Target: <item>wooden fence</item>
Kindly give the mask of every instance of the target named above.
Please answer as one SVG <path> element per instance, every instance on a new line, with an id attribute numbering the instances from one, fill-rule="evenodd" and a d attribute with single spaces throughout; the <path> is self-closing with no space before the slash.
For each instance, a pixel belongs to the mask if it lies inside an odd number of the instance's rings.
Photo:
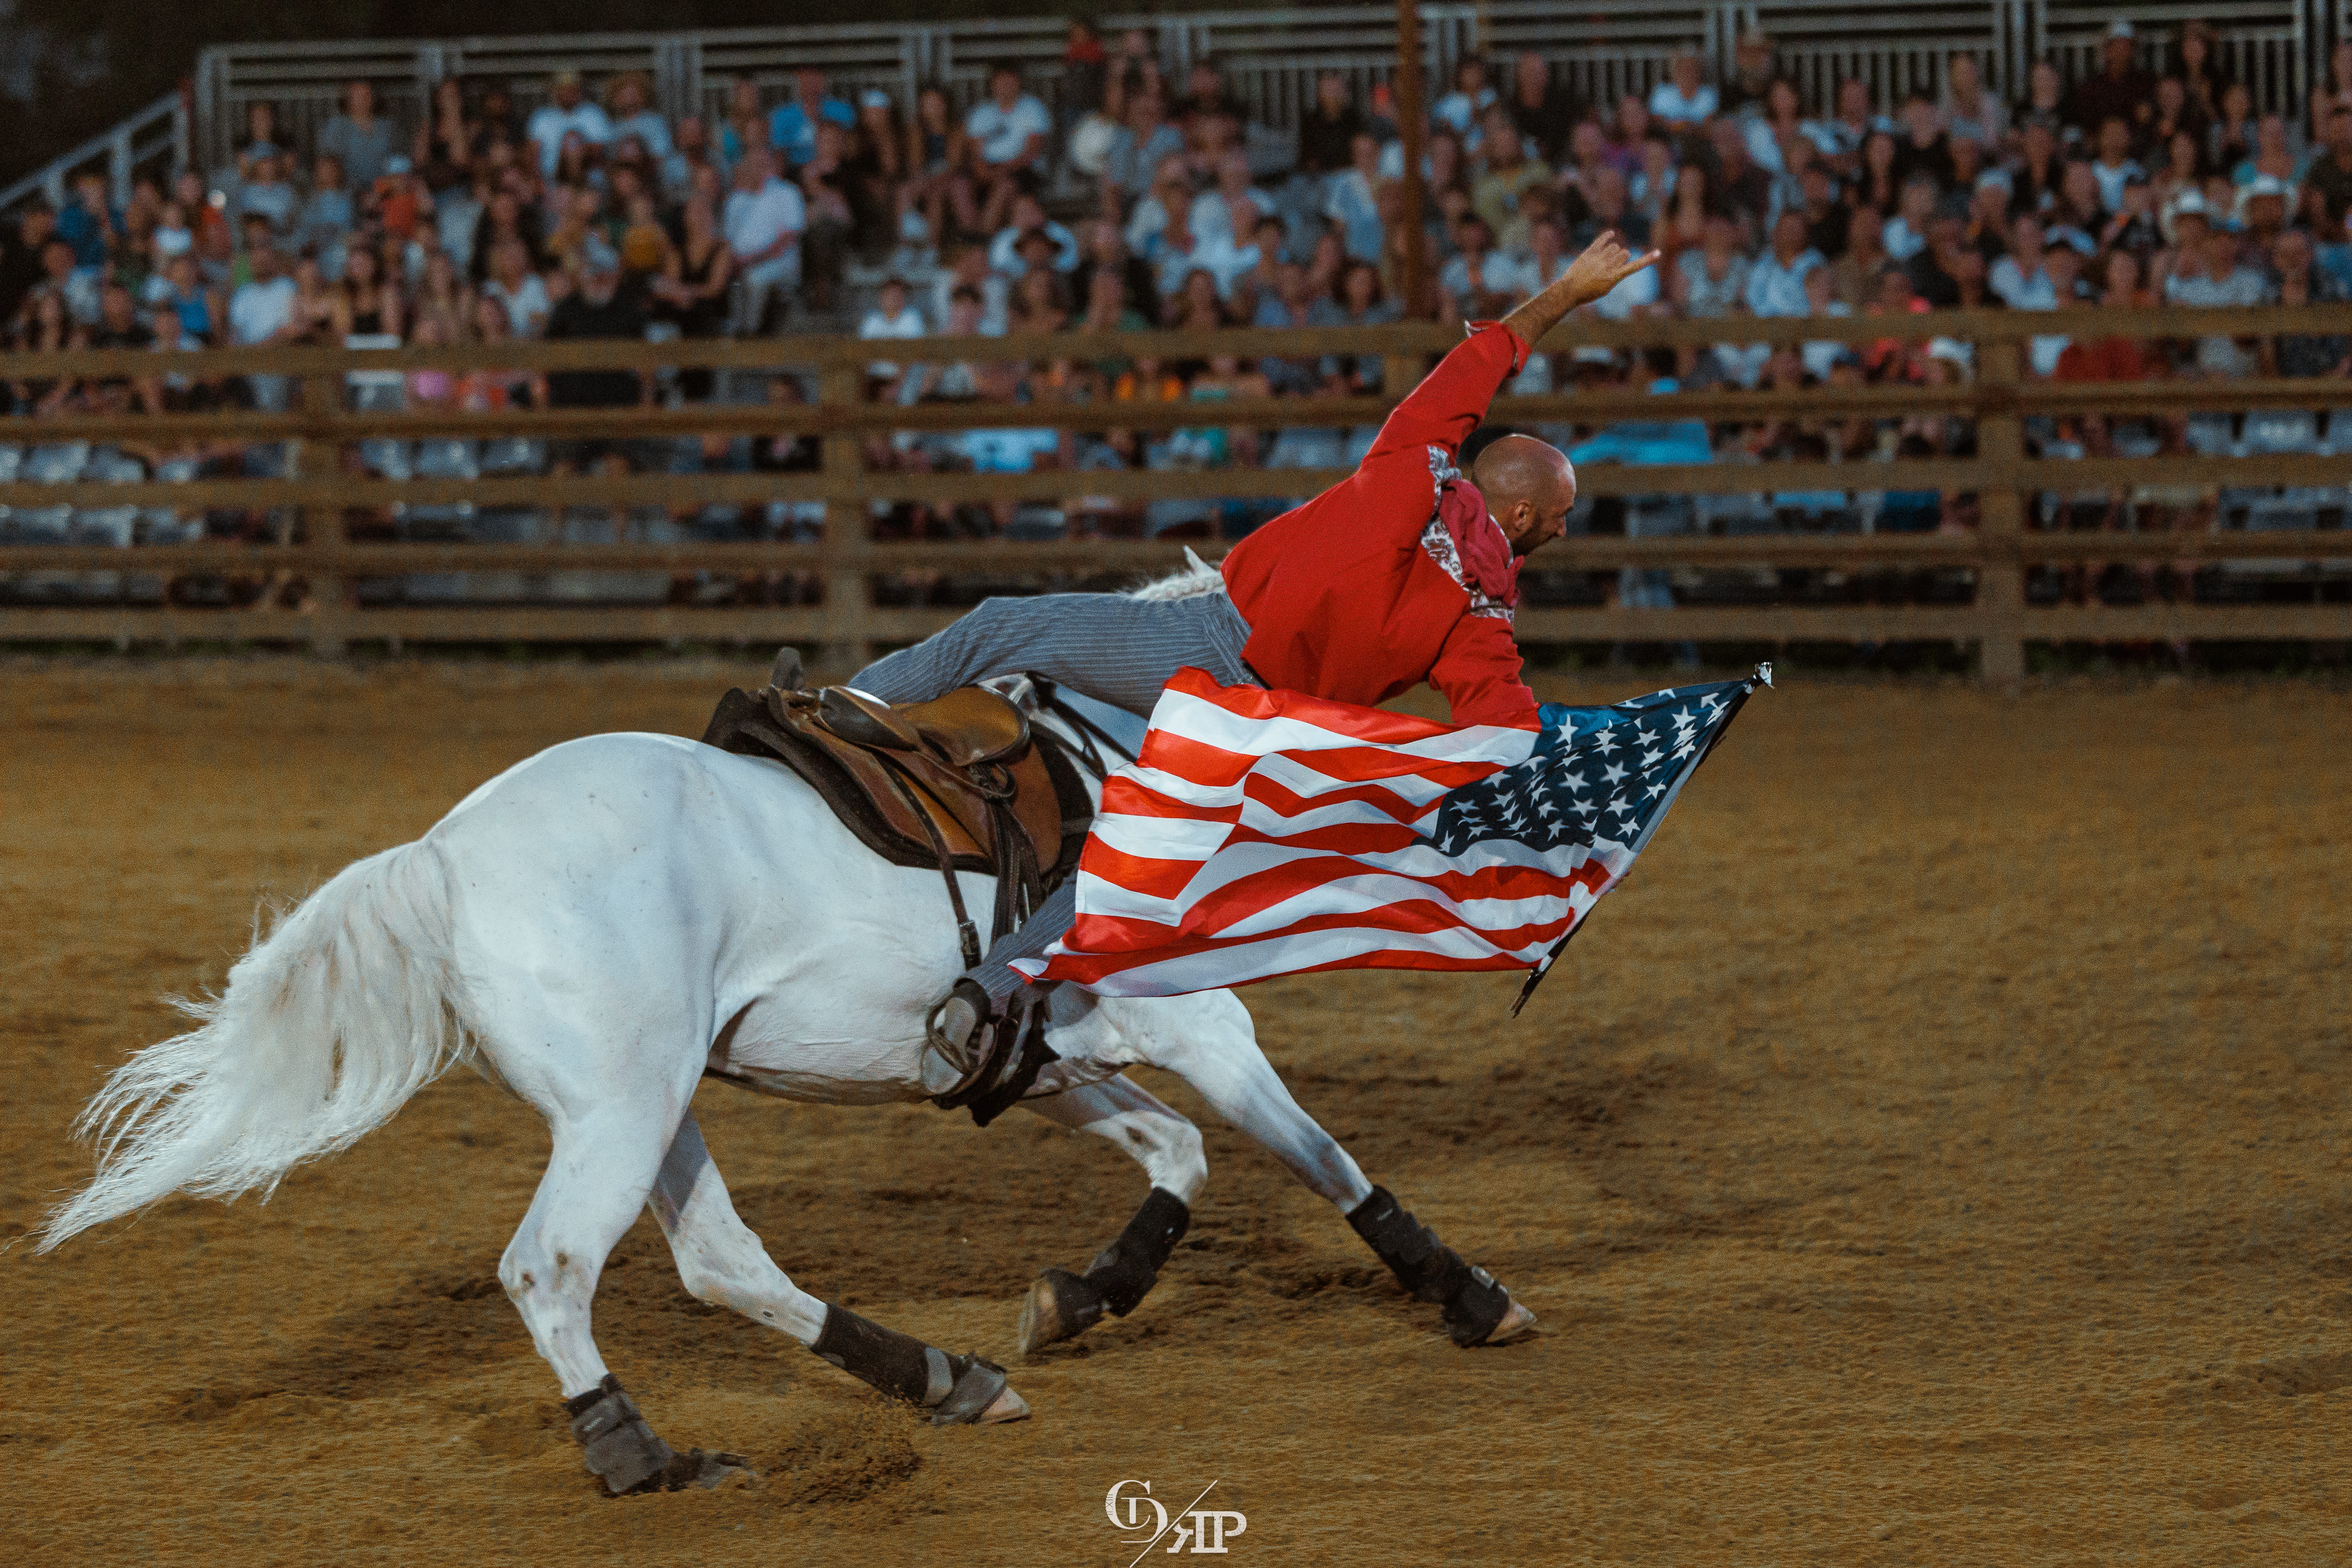
<path id="1" fill-rule="evenodd" d="M 284 478 L 0 484 L 0 506 L 268 510 L 283 520 L 268 543 L 0 544 L 0 578 L 30 573 L 122 574 L 153 579 L 294 574 L 310 584 L 311 609 L 74 604 L 0 608 L 0 642 L 278 642 L 336 656 L 353 641 L 804 643 L 835 670 L 944 626 L 956 611 L 877 606 L 873 580 L 909 570 L 1013 578 L 1161 570 L 1181 560 L 1177 542 L 1111 540 L 878 542 L 866 522 L 868 501 L 1215 498 L 1312 493 L 1343 470 L 1249 468 L 919 473 L 865 468 L 862 438 L 898 430 L 1335 426 L 1378 422 L 1393 398 L 882 405 L 866 400 L 863 365 L 880 355 L 937 363 L 1344 354 L 1383 358 L 1390 388 L 1410 384 L 1460 332 L 1416 324 L 1379 328 L 1128 333 L 868 343 L 845 339 L 566 342 L 363 351 L 305 348 L 0 355 L 0 374 L 16 378 L 284 375 L 308 385 L 296 411 L 66 416 L 16 421 L 0 437 L 22 442 L 285 442 Z M 2352 331 L 2352 306 L 2207 310 L 1952 311 L 1904 319 L 1570 321 L 1542 347 L 1950 338 L 1976 344 L 1973 382 L 1942 388 L 1889 385 L 1654 395 L 1624 390 L 1497 398 L 1495 423 L 1730 420 L 1957 413 L 1975 420 L 1975 458 L 1581 467 L 1580 488 L 1591 495 L 1893 490 L 1978 494 L 1980 527 L 1928 533 L 1571 536 L 1532 556 L 1530 567 L 1963 568 L 1976 585 L 1966 605 L 1523 608 L 1517 632 L 1525 644 L 1633 641 L 1976 644 L 1987 679 L 2021 675 L 2027 644 L 2159 640 L 2352 640 L 2352 604 L 2029 607 L 2021 587 L 2031 563 L 2251 559 L 2304 563 L 2352 558 L 2352 527 L 2197 532 L 2029 531 L 2031 495 L 2126 487 L 2346 486 L 2352 452 L 2063 460 L 2026 456 L 2023 421 L 2036 415 L 2102 414 L 2116 417 L 2352 405 L 2352 381 L 2249 379 L 2085 384 L 2031 379 L 2021 373 L 2023 340 L 2041 335 L 2178 339 Z M 341 447 L 372 437 L 521 436 L 552 440 L 782 432 L 821 438 L 819 472 L 389 479 L 344 473 Z M 356 371 L 662 368 L 807 373 L 819 393 L 806 408 L 713 403 L 675 407 L 355 413 L 342 408 L 341 378 Z M 624 544 L 361 543 L 343 536 L 344 511 L 395 505 L 696 507 L 782 500 L 823 503 L 821 541 Z M 822 581 L 822 603 L 772 607 L 360 607 L 352 584 L 407 574 L 494 572 L 810 573 Z"/>

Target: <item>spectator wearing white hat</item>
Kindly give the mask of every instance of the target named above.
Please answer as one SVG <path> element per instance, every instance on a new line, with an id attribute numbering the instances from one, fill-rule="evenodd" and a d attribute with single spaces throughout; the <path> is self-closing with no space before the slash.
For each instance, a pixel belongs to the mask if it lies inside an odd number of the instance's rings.
<path id="1" fill-rule="evenodd" d="M 2194 227 L 2194 238 L 2200 242 L 2212 219 L 2212 210 L 2199 189 L 2194 184 L 2182 186 L 2161 208 L 2158 220 L 2161 236 L 2168 245 L 2182 244 L 2181 225 L 2187 219 Z"/>
<path id="2" fill-rule="evenodd" d="M 2271 174 L 2261 174 L 2238 187 L 2232 216 L 2245 243 L 2265 253 L 2285 227 L 2293 188 Z"/>

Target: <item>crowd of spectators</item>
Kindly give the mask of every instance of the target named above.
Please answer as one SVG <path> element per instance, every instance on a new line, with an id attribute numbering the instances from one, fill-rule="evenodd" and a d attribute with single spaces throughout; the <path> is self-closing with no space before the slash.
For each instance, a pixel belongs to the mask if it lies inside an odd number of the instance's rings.
<path id="1" fill-rule="evenodd" d="M 1258 123 L 1213 62 L 1172 76 L 1137 33 L 1113 41 L 1075 23 L 1055 89 L 1006 64 L 961 109 L 944 89 L 844 91 L 805 67 L 779 102 L 741 79 L 718 118 L 665 118 L 644 75 L 554 75 L 528 115 L 505 86 L 443 80 L 421 125 L 395 126 L 359 81 L 301 147 L 256 102 L 232 166 L 137 181 L 123 206 L 93 173 L 58 212 L 36 203 L 0 255 L 0 312 L 16 346 L 445 342 L 852 330 L 876 342 L 868 390 L 880 400 L 986 399 L 1037 405 L 1035 428 L 873 439 L 866 460 L 887 468 L 1330 467 L 1345 464 L 1370 431 L 1299 426 L 1275 437 L 1214 424 L 1213 405 L 1234 397 L 1391 395 L 1377 359 L 1167 361 L 1141 355 L 998 363 L 927 359 L 921 342 L 942 335 L 1496 318 L 1608 228 L 1663 258 L 1591 309 L 1603 318 L 1722 318 L 1723 343 L 1641 354 L 1566 346 L 1531 362 L 1513 390 L 1954 382 L 1974 374 L 1974 348 L 1934 327 L 1941 310 L 2325 302 L 2352 298 L 2352 44 L 2338 47 L 2298 114 L 2257 113 L 2201 22 L 2156 41 L 2116 21 L 2096 72 L 2072 83 L 2042 62 L 2013 101 L 1992 92 L 1969 52 L 1941 61 L 1939 89 L 1878 102 L 1859 79 L 1808 103 L 1762 34 L 1739 40 L 1733 70 L 1711 81 L 1695 47 L 1648 94 L 1590 103 L 1542 54 L 1462 60 L 1426 119 L 1421 232 L 1404 227 L 1403 139 L 1390 98 L 1325 73 L 1296 132 Z M 1962 417 L 1708 426 L 1687 420 L 1558 433 L 1583 462 L 1963 455 L 1974 441 Z M 2030 340 L 2028 374 L 2089 380 L 2352 374 L 2352 340 L 2309 335 Z M 1101 500 L 1032 515 L 1018 508 L 877 507 L 882 532 L 1243 532 L 1284 503 Z M 597 405 L 749 395 L 800 402 L 790 379 L 744 391 L 714 375 L 414 374 L 398 393 L 411 405 Z M 61 377 L 10 384 L 16 412 L 283 404 L 284 382 L 98 382 Z M 2091 416 L 2034 427 L 2046 452 L 2224 449 L 2271 437 L 2186 419 L 2117 426 Z M 1739 317 L 1927 316 L 1871 342 L 1814 342 L 1776 352 L 1739 342 Z M 1200 426 L 1162 434 L 1072 431 L 1054 405 L 1175 399 L 1204 405 Z M 808 444 L 706 441 L 685 459 L 630 447 L 579 459 L 744 468 L 814 462 Z M 2212 513 L 2215 496 L 2049 500 L 2048 520 Z M 1965 526 L 1968 503 L 1896 493 L 1861 509 L 1877 528 Z M 1762 498 L 1776 520 L 1843 526 L 1860 503 L 1837 495 Z M 1625 527 L 1731 526 L 1665 500 Z M 774 509 L 717 526 L 805 528 L 807 517 Z M 1625 595 L 1664 591 L 1629 576 Z"/>

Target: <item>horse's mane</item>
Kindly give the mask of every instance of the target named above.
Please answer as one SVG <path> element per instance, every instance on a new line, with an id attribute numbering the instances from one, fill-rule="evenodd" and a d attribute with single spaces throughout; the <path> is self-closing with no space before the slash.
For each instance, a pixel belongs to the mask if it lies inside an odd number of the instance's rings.
<path id="1" fill-rule="evenodd" d="M 1185 552 L 1186 565 L 1176 572 L 1149 582 L 1129 592 L 1128 596 L 1134 599 L 1155 601 L 1179 600 L 1224 590 L 1224 584 L 1218 567 L 1202 561 L 1188 545 Z"/>

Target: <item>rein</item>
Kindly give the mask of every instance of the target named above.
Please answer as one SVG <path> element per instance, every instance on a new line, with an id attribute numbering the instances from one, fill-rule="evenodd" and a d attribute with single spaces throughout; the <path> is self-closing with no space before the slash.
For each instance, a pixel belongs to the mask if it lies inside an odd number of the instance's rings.
<path id="1" fill-rule="evenodd" d="M 1078 746 L 1073 748 L 1078 759 L 1087 765 L 1098 782 L 1105 781 L 1112 768 L 1104 759 L 1097 742 L 1130 763 L 1139 761 L 1139 757 L 1101 727 L 1060 699 L 1056 685 L 1042 677 L 1031 677 L 1041 706 L 1071 726 L 1078 733 Z"/>

